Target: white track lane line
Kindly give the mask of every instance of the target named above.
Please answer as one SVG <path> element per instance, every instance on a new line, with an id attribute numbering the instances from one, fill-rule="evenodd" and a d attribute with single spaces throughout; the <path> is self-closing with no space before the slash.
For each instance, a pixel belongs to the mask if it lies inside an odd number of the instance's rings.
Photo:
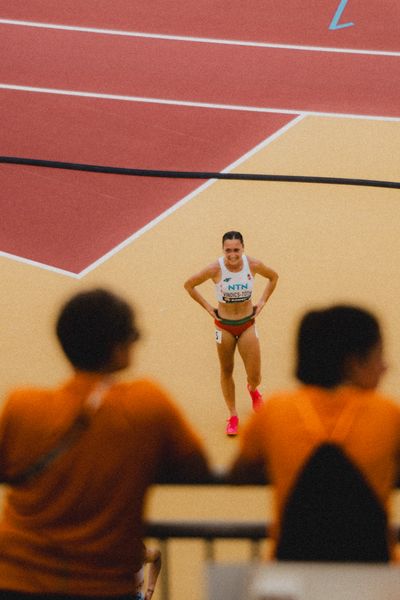
<path id="1" fill-rule="evenodd" d="M 107 94 L 99 94 L 88 92 L 82 92 L 0 84 L 0 89 L 96 98 L 125 101 L 188 106 L 217 109 L 289 114 L 298 115 L 296 118 L 246 155 L 221 172 L 228 172 L 247 158 L 270 143 L 306 116 L 316 116 L 375 120 L 386 121 L 400 121 L 400 118 L 336 113 L 325 113 L 314 111 L 301 111 L 282 109 L 189 102 Z M 0 19 L 1 24 L 49 29 L 129 37 L 189 42 L 278 49 L 346 54 L 376 55 L 383 56 L 400 56 L 400 52 L 323 47 L 300 45 L 278 44 L 232 40 L 169 35 L 73 26 L 5 19 Z M 203 191 L 218 180 L 209 180 L 145 226 L 98 260 L 78 274 L 9 254 L 0 251 L 0 255 L 21 262 L 49 270 L 59 274 L 66 275 L 80 279 L 115 254 L 156 225 L 169 215 Z"/>
<path id="2" fill-rule="evenodd" d="M 0 251 L 0 256 L 13 261 L 18 262 L 55 273 L 61 275 L 70 277 L 79 280 L 80 276 L 72 272 L 55 267 L 47 264 L 32 260 L 16 255 L 2 251 Z"/>
<path id="3" fill-rule="evenodd" d="M 153 228 L 159 223 L 172 214 L 181 207 L 197 196 L 212 185 L 219 181 L 218 179 L 210 179 L 183 198 L 150 222 L 145 226 L 136 232 L 81 272 L 76 276 L 80 279 L 116 254 L 121 250 L 132 243 L 136 239 Z M 276 140 L 301 121 L 305 115 L 298 115 L 297 117 L 275 132 L 231 164 L 221 171 L 221 173 L 228 173 Z"/>
<path id="4" fill-rule="evenodd" d="M 153 220 L 130 236 L 83 270 L 79 274 L 75 273 L 18 256 L 0 251 L 0 256 L 53 272 L 76 279 L 81 279 L 102 264 L 115 255 L 145 233 L 153 228 L 159 223 L 219 180 L 215 179 L 210 179 L 180 200 Z M 268 137 L 220 172 L 227 173 L 231 171 L 258 152 L 270 144 L 300 122 L 306 115 L 298 115 L 298 116 Z"/>
<path id="5" fill-rule="evenodd" d="M 291 109 L 264 107 L 208 103 L 204 102 L 184 101 L 170 99 L 152 98 L 91 92 L 37 87 L 0 83 L 0 89 L 38 93 L 43 93 L 68 96 L 131 102 L 150 103 L 164 105 L 195 107 L 211 109 L 271 113 L 289 114 L 295 116 L 300 114 L 310 116 L 359 119 L 396 122 L 400 121 L 400 117 L 386 117 L 374 115 L 360 114 L 337 113 L 313 111 L 306 111 L 303 109 Z"/>
<path id="6" fill-rule="evenodd" d="M 400 56 L 400 52 L 396 51 L 386 51 L 363 49 L 340 48 L 334 47 L 282 44 L 276 44 L 264 42 L 257 42 L 208 38 L 184 36 L 127 31 L 66 25 L 5 19 L 0 19 L 0 24 L 58 30 L 89 33 L 107 35 L 165 40 L 178 41 L 194 43 L 220 44 L 224 45 L 291 50 L 298 51 L 325 52 L 344 54 L 355 54 L 385 56 Z"/>

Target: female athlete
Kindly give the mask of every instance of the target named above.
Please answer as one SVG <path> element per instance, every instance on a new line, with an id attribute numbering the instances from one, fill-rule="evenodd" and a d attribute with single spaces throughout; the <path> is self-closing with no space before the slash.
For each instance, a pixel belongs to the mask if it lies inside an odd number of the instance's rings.
<path id="1" fill-rule="evenodd" d="M 239 421 L 236 409 L 235 396 L 235 384 L 233 378 L 234 354 L 237 347 L 244 364 L 247 376 L 247 387 L 252 399 L 253 410 L 257 411 L 262 406 L 262 397 L 257 388 L 261 380 L 261 366 L 259 342 L 254 320 L 260 313 L 276 286 L 278 278 L 277 273 L 258 260 L 245 255 L 243 238 L 240 232 L 228 231 L 222 238 L 223 256 L 187 280 L 184 285 L 190 296 L 204 308 L 214 320 L 216 327 L 216 341 L 221 370 L 221 386 L 223 395 L 230 414 L 226 428 L 227 435 L 233 436 L 237 434 Z M 218 304 L 218 309 L 212 307 L 196 288 L 209 279 L 214 282 Z M 253 305 L 251 299 L 255 274 L 266 277 L 268 282 L 257 304 Z"/>

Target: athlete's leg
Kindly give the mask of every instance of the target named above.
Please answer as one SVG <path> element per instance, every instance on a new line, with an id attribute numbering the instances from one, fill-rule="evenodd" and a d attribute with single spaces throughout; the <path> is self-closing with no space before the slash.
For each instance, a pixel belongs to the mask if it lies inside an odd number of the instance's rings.
<path id="1" fill-rule="evenodd" d="M 220 364 L 220 379 L 222 392 L 231 417 L 237 415 L 235 401 L 235 386 L 233 378 L 234 356 L 237 340 L 232 334 L 225 330 L 216 329 L 217 350 Z"/>
<path id="2" fill-rule="evenodd" d="M 258 410 L 262 403 L 261 395 L 257 389 L 257 388 L 261 381 L 261 361 L 259 340 L 257 335 L 255 325 L 254 325 L 242 333 L 238 341 L 238 349 L 243 361 L 247 375 L 248 389 L 252 399 L 254 409 Z"/>

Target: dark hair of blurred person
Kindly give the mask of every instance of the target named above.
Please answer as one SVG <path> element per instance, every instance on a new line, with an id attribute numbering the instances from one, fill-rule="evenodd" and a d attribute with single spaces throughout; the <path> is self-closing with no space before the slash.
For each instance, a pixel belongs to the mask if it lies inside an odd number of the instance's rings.
<path id="1" fill-rule="evenodd" d="M 297 363 L 296 376 L 302 383 L 329 388 L 333 388 L 347 379 L 348 369 L 352 360 L 357 359 L 363 360 L 372 348 L 382 340 L 378 321 L 370 312 L 356 307 L 339 305 L 324 309 L 311 311 L 304 316 L 300 323 L 297 341 Z"/>

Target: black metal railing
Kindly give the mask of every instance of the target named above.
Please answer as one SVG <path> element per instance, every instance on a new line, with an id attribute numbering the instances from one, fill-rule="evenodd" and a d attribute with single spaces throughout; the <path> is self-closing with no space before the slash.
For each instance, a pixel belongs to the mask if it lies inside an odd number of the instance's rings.
<path id="1" fill-rule="evenodd" d="M 259 560 L 261 556 L 261 543 L 269 539 L 270 533 L 270 524 L 265 521 L 249 521 L 187 520 L 183 521 L 169 520 L 155 520 L 147 522 L 145 533 L 146 537 L 158 540 L 162 554 L 163 566 L 160 577 L 161 600 L 170 600 L 169 561 L 168 543 L 172 540 L 181 539 L 195 539 L 204 541 L 204 560 L 213 562 L 215 558 L 215 541 L 227 539 L 236 540 L 249 540 L 249 560 Z M 239 484 L 228 480 L 223 472 L 215 472 L 208 481 L 200 482 L 193 482 L 189 484 L 195 486 L 228 486 L 236 487 L 251 486 L 261 486 L 270 485 L 267 481 L 253 478 L 251 482 Z M 393 525 L 395 538 L 400 544 L 400 525 Z M 163 481 L 160 485 L 188 485 L 186 482 L 173 482 Z M 400 487 L 399 482 L 396 487 Z"/>
<path id="2" fill-rule="evenodd" d="M 162 556 L 162 568 L 160 576 L 160 587 L 162 600 L 170 600 L 170 587 L 169 574 L 170 570 L 168 546 L 170 540 L 183 539 L 196 539 L 204 541 L 204 560 L 213 562 L 215 558 L 215 540 L 232 539 L 249 541 L 249 560 L 259 560 L 261 555 L 260 545 L 268 536 L 268 525 L 264 522 L 245 522 L 223 521 L 175 521 L 170 520 L 166 521 L 152 521 L 146 524 L 146 537 L 158 539 Z"/>

